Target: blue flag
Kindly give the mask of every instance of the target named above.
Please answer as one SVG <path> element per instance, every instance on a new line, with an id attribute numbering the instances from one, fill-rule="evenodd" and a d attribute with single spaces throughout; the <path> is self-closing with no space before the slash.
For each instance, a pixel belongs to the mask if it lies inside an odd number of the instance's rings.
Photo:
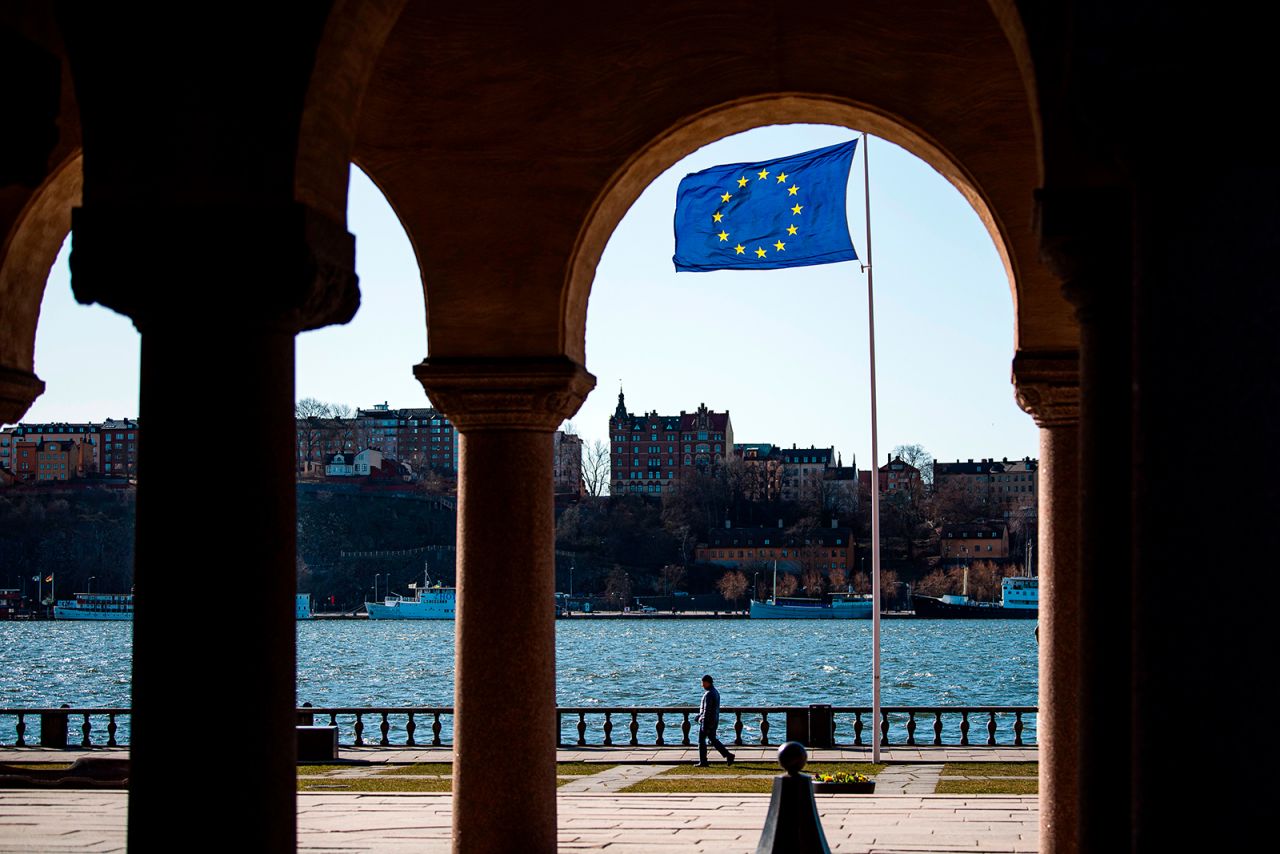
<path id="1" fill-rule="evenodd" d="M 721 165 L 688 175 L 678 185 L 675 216 L 675 254 L 673 258 L 677 271 L 710 271 L 724 269 L 774 269 L 857 260 L 848 231 L 846 208 L 846 188 L 857 139 L 845 143 L 759 163 Z"/>

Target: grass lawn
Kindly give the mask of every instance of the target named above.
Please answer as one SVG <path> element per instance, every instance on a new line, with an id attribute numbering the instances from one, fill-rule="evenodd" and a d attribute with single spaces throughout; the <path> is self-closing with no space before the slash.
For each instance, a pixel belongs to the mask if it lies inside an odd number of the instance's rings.
<path id="1" fill-rule="evenodd" d="M 0 767 L 5 770 L 26 770 L 49 771 L 64 771 L 72 768 L 71 763 L 53 762 L 42 762 L 38 763 L 3 763 Z"/>
<path id="2" fill-rule="evenodd" d="M 941 772 L 941 776 L 1023 777 L 1035 777 L 1038 773 L 1038 762 L 999 763 L 985 762 L 972 762 L 968 763 L 946 763 Z"/>
<path id="3" fill-rule="evenodd" d="M 321 779 L 302 779 L 297 782 L 298 791 L 349 793 L 351 792 L 378 793 L 451 792 L 451 778 L 363 777 L 365 778 Z M 573 778 L 562 778 L 557 780 L 557 787 L 562 786 Z"/>
<path id="4" fill-rule="evenodd" d="M 408 765 L 389 766 L 375 772 L 381 776 L 419 776 L 426 775 L 447 776 L 451 775 L 452 765 L 448 763 L 417 763 Z M 575 776 L 592 775 L 616 767 L 615 764 L 578 762 L 557 763 L 556 775 L 567 776 Z"/>
<path id="5" fill-rule="evenodd" d="M 667 778 L 662 775 L 640 781 L 621 790 L 630 793 L 771 793 L 773 780 L 771 776 L 758 775 L 746 777 L 713 777 L 687 779 Z"/>
<path id="6" fill-rule="evenodd" d="M 994 794 L 1025 795 L 1038 794 L 1038 779 L 943 779 L 938 782 L 935 792 L 939 794 Z"/>
<path id="7" fill-rule="evenodd" d="M 749 775 L 773 777 L 785 772 L 774 762 L 736 762 L 731 768 L 720 761 L 708 767 L 702 768 L 690 764 L 678 765 L 658 776 L 693 776 L 704 777 L 745 776 Z M 806 774 L 833 773 L 838 771 L 855 772 L 873 776 L 885 768 L 884 764 L 842 762 L 817 762 L 806 766 L 803 770 Z"/>

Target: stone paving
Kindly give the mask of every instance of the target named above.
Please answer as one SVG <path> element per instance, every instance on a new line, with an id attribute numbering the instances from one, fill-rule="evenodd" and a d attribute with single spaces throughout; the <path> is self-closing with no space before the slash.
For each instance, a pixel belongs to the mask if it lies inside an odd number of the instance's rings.
<path id="1" fill-rule="evenodd" d="M 990 796 L 823 796 L 817 798 L 824 830 L 833 851 L 861 854 L 908 854 L 963 851 L 997 854 L 1037 851 L 1038 806 L 1036 797 Z M 747 854 L 755 849 L 768 805 L 769 795 L 642 795 L 562 794 L 558 799 L 560 849 L 566 851 L 657 852 L 661 854 Z M 298 850 L 302 852 L 447 852 L 450 846 L 451 799 L 449 795 L 300 793 L 298 797 Z M 118 792 L 0 790 L 0 852 L 88 852 L 94 854 L 125 851 L 126 793 Z"/>

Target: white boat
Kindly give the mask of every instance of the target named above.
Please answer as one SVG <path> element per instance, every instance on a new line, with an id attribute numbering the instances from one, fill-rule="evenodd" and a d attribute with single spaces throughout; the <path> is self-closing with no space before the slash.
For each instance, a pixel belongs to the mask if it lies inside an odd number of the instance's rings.
<path id="1" fill-rule="evenodd" d="M 870 598 L 857 594 L 831 594 L 827 601 L 814 598 L 785 597 L 750 602 L 749 617 L 753 619 L 870 619 L 872 615 L 872 603 Z"/>
<path id="2" fill-rule="evenodd" d="M 749 617 L 753 619 L 870 619 L 872 615 L 872 601 L 870 596 L 850 592 L 830 593 L 826 599 L 777 596 L 777 562 L 774 561 L 773 598 L 763 601 L 750 601 Z"/>
<path id="3" fill-rule="evenodd" d="M 365 606 L 369 619 L 454 620 L 456 615 L 456 588 L 437 585 L 431 587 L 429 577 L 424 571 L 424 586 L 410 585 L 414 592 L 414 598 L 409 598 L 394 594 L 387 595 L 382 602 L 366 602 Z"/>
<path id="4" fill-rule="evenodd" d="M 133 616 L 133 594 L 75 593 L 73 600 L 60 600 L 56 602 L 53 611 L 55 619 L 70 620 L 131 620 Z"/>

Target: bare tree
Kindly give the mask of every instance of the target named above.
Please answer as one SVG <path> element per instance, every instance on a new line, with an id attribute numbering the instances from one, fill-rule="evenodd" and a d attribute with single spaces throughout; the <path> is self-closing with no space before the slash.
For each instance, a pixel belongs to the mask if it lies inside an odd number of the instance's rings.
<path id="1" fill-rule="evenodd" d="M 892 455 L 913 466 L 919 470 L 922 483 L 927 487 L 933 485 L 934 475 L 933 471 L 934 457 L 919 444 L 897 445 L 892 451 Z"/>
<path id="2" fill-rule="evenodd" d="M 828 581 L 831 591 L 845 592 L 849 583 L 846 570 L 841 566 L 837 565 L 830 570 L 828 577 Z"/>
<path id="3" fill-rule="evenodd" d="M 802 574 L 801 583 L 805 591 L 810 596 L 819 597 L 824 593 L 825 580 L 821 572 L 816 569 L 808 569 Z"/>
<path id="4" fill-rule="evenodd" d="M 599 439 L 590 444 L 583 443 L 582 479 L 587 493 L 595 498 L 604 495 L 610 483 L 611 468 L 610 449 L 608 444 Z"/>
<path id="5" fill-rule="evenodd" d="M 687 572 L 683 566 L 676 564 L 668 564 L 663 566 L 660 572 L 661 586 L 665 595 L 670 595 L 676 591 L 683 583 Z"/>
<path id="6" fill-rule="evenodd" d="M 609 573 L 606 580 L 605 594 L 611 604 L 620 610 L 630 603 L 632 592 L 632 583 L 629 574 L 619 566 L 615 566 Z"/>
<path id="7" fill-rule="evenodd" d="M 718 591 L 725 600 L 737 604 L 745 596 L 748 586 L 746 575 L 741 571 L 735 570 L 725 573 L 719 580 L 716 586 Z"/>
<path id="8" fill-rule="evenodd" d="M 777 586 L 777 596 L 780 598 L 793 596 L 798 588 L 798 582 L 796 576 L 788 572 L 779 574 Z"/>

